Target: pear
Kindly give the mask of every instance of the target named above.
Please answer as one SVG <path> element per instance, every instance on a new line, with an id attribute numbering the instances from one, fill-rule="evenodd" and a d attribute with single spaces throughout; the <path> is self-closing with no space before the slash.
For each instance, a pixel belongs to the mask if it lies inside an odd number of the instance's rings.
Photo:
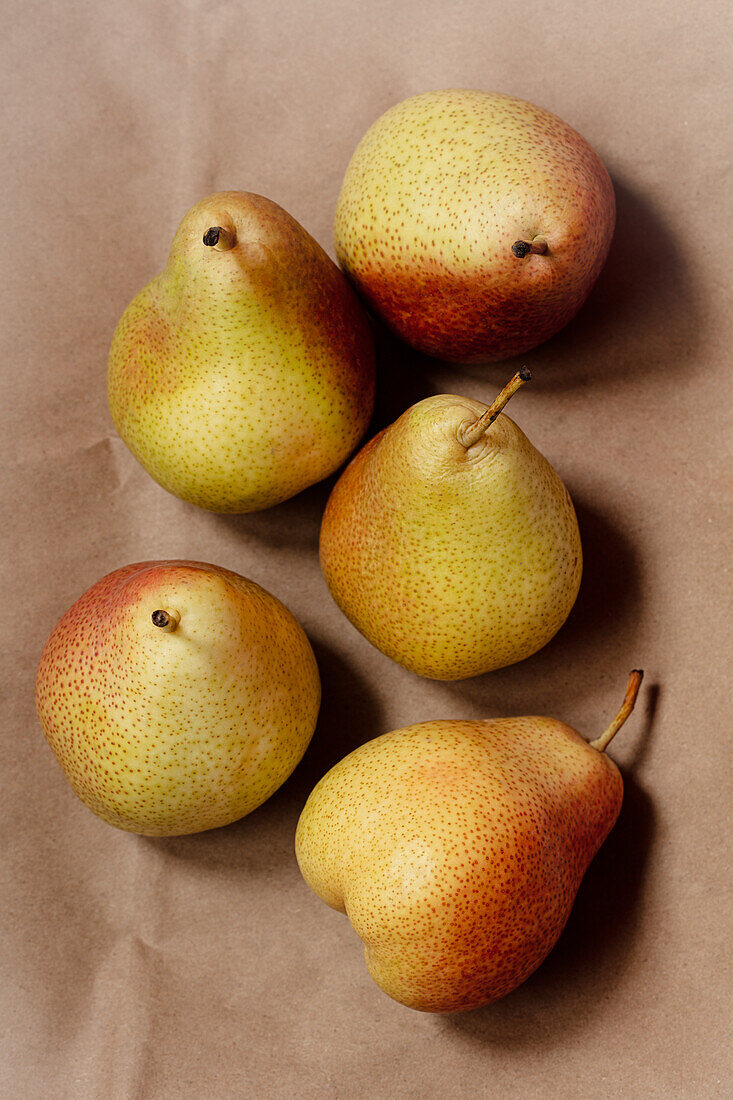
<path id="1" fill-rule="evenodd" d="M 566 922 L 583 874 L 619 816 L 623 786 L 619 770 L 603 751 L 633 707 L 643 673 L 631 673 L 624 704 L 604 735 L 589 744 L 564 722 L 544 717 L 499 718 L 480 721 L 428 721 L 387 733 L 357 748 L 332 768 L 313 790 L 304 808 L 296 832 L 296 855 L 306 883 L 329 906 L 346 914 L 364 944 L 368 972 L 385 993 L 408 1007 L 433 1012 L 456 1012 L 483 1006 L 511 992 L 539 966 L 556 942 Z"/>
<path id="2" fill-rule="evenodd" d="M 427 354 L 463 364 L 496 361 L 523 353 L 551 337 L 575 315 L 590 291 L 607 257 L 615 222 L 614 192 L 608 173 L 594 150 L 574 129 L 548 111 L 515 97 L 478 91 L 452 89 L 419 94 L 393 107 L 374 123 L 360 143 L 346 171 L 335 215 L 336 257 L 364 299 L 403 340 Z"/>
<path id="3" fill-rule="evenodd" d="M 430 396 L 412 407 L 357 454 L 334 487 L 321 522 L 320 551 L 322 570 L 333 598 L 352 623 L 382 652 L 412 671 L 429 678 L 455 681 L 524 660 L 547 643 L 562 625 L 576 600 L 582 569 L 582 551 L 575 512 L 567 490 L 557 474 L 510 418 L 499 413 L 510 397 L 531 375 L 523 367 L 488 408 L 478 401 L 451 395 Z"/>
<path id="4" fill-rule="evenodd" d="M 320 680 L 314 655 L 305 634 L 291 613 L 273 596 L 250 580 L 211 564 L 189 561 L 150 561 L 124 566 L 95 583 L 63 616 L 45 644 L 37 676 L 36 703 L 42 729 L 76 794 L 99 817 L 118 828 L 151 836 L 171 836 L 212 829 L 240 819 L 261 804 L 285 781 L 301 758 L 313 734 L 320 703 Z"/>
<path id="5" fill-rule="evenodd" d="M 191 503 L 216 512 L 243 513 L 273 506 L 332 473 L 350 455 L 368 426 L 374 399 L 374 348 L 367 319 L 343 275 L 316 242 L 285 210 L 262 196 L 243 192 L 220 192 L 202 200 L 188 212 L 175 234 L 166 268 L 141 291 L 126 310 L 114 335 L 109 359 L 108 390 L 111 415 L 119 435 L 152 477 L 170 492 Z"/>

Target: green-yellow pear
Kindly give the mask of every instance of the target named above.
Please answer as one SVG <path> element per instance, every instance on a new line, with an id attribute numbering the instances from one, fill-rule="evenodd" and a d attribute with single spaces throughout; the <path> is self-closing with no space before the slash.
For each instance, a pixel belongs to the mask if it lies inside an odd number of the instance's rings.
<path id="1" fill-rule="evenodd" d="M 623 706 L 604 734 L 590 744 L 563 722 L 547 717 L 523 717 L 470 721 L 428 721 L 389 733 L 362 745 L 332 768 L 313 790 L 303 810 L 296 833 L 296 853 L 303 876 L 313 891 L 331 907 L 345 913 L 363 942 L 369 974 L 386 993 L 408 1007 L 432 1012 L 455 1012 L 483 1006 L 511 992 L 537 968 L 555 944 L 565 924 L 584 873 L 617 819 L 622 801 L 623 779 L 603 750 L 632 709 L 643 673 L 632 672 Z"/>
<path id="2" fill-rule="evenodd" d="M 557 474 L 510 418 L 499 413 L 511 395 L 531 375 L 523 367 L 488 408 L 478 401 L 451 395 L 434 396 L 418 403 L 362 448 L 341 476 L 331 494 L 322 521 L 320 548 L 322 570 L 333 598 L 352 623 L 381 651 L 421 676 L 444 680 L 463 679 L 520 661 L 543 647 L 563 624 L 575 601 L 582 572 L 582 551 L 575 512 L 567 490 Z"/>
<path id="3" fill-rule="evenodd" d="M 349 456 L 368 426 L 374 399 L 374 349 L 368 322 L 347 280 L 317 243 L 283 208 L 261 196 L 243 192 L 218 192 L 189 210 L 175 234 L 166 268 L 141 291 L 126 310 L 114 335 L 109 359 L 108 390 L 111 414 L 117 431 L 141 464 L 163 487 L 188 502 L 216 512 L 250 512 L 277 504 L 332 473 Z"/>
<path id="4" fill-rule="evenodd" d="M 478 91 L 450 89 L 416 95 L 388 110 L 366 133 L 347 168 L 334 219 L 337 258 L 364 299 L 404 341 L 431 355 L 463 364 L 495 361 L 524 353 L 554 334 L 573 317 L 589 293 L 605 261 L 615 224 L 615 200 L 608 172 L 590 145 L 572 128 L 551 112 L 515 97 Z"/>
<path id="5" fill-rule="evenodd" d="M 44 647 L 37 676 L 36 703 L 42 729 L 76 794 L 99 817 L 118 828 L 151 836 L 181 835 L 215 828 L 240 819 L 265 801 L 287 778 L 302 757 L 313 733 L 320 704 L 320 680 L 314 655 L 302 628 L 284 605 L 257 584 L 223 568 L 194 561 L 150 561 L 125 566 L 103 578 L 78 599 L 57 624 Z"/>

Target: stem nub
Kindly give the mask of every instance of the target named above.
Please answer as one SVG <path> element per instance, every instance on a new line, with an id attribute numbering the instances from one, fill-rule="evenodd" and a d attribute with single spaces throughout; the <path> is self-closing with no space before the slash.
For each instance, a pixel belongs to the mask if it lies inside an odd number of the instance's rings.
<path id="1" fill-rule="evenodd" d="M 475 444 L 498 416 L 509 400 L 523 384 L 531 380 L 531 371 L 526 367 L 522 367 L 515 374 L 482 415 L 472 424 L 463 429 L 459 436 L 460 441 L 467 449 Z"/>
<path id="2" fill-rule="evenodd" d="M 180 613 L 171 609 L 158 609 L 153 612 L 151 617 L 154 625 L 164 631 L 170 633 L 174 632 L 180 623 Z"/>
<path id="3" fill-rule="evenodd" d="M 633 710 L 644 674 L 642 670 L 631 670 L 623 702 L 616 716 L 601 736 L 595 740 L 590 742 L 590 746 L 600 752 L 604 751 L 617 732 L 625 722 Z"/>
<path id="4" fill-rule="evenodd" d="M 211 247 L 218 251 L 225 251 L 233 248 L 236 243 L 236 237 L 233 231 L 220 226 L 214 226 L 207 229 L 203 236 L 203 242 L 207 247 Z"/>
<path id="5" fill-rule="evenodd" d="M 512 246 L 511 250 L 514 256 L 521 259 L 525 257 L 529 254 L 534 254 L 541 255 L 546 253 L 548 248 L 547 242 L 543 237 L 537 236 L 531 242 L 522 240 L 517 240 Z"/>

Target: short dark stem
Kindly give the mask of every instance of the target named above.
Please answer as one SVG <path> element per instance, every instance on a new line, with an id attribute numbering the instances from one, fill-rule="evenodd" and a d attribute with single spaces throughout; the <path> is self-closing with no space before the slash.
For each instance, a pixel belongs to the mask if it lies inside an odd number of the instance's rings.
<path id="1" fill-rule="evenodd" d="M 171 609 L 158 609 L 153 612 L 151 617 L 154 625 L 163 631 L 171 633 L 175 631 L 180 622 L 180 613 Z"/>
<path id="2" fill-rule="evenodd" d="M 519 240 L 514 243 L 511 250 L 515 257 L 522 259 L 529 254 L 534 254 L 541 255 L 546 253 L 548 247 L 545 239 L 539 236 L 534 238 L 531 242 L 522 240 Z"/>
<path id="3" fill-rule="evenodd" d="M 625 695 L 622 705 L 614 719 L 601 736 L 595 740 L 590 742 L 591 747 L 603 752 L 612 739 L 627 719 L 633 710 L 644 674 L 642 670 L 632 670 L 629 676 Z"/>
<path id="4" fill-rule="evenodd" d="M 203 242 L 207 247 L 211 247 L 218 251 L 223 251 L 231 249 L 236 244 L 236 237 L 233 231 L 224 228 L 220 226 L 212 226 L 203 234 Z"/>
<path id="5" fill-rule="evenodd" d="M 462 444 L 467 448 L 475 444 L 499 415 L 509 400 L 523 384 L 531 380 L 531 371 L 526 367 L 522 367 L 505 386 L 486 410 L 474 423 L 465 428 L 459 437 Z"/>

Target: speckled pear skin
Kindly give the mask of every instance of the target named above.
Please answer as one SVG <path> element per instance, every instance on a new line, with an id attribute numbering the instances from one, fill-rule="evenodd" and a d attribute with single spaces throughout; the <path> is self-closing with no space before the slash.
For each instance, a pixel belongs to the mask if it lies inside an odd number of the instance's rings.
<path id="1" fill-rule="evenodd" d="M 345 913 L 363 942 L 369 973 L 385 993 L 410 1008 L 434 1012 L 456 1012 L 483 1006 L 511 992 L 537 968 L 555 944 L 565 924 L 584 873 L 617 819 L 622 800 L 622 780 L 615 764 L 564 723 L 546 717 L 520 717 L 478 721 L 430 721 L 388 733 L 359 747 L 328 772 L 310 795 L 296 830 L 296 852 L 301 871 L 310 888 L 331 907 Z"/>
<path id="2" fill-rule="evenodd" d="M 303 755 L 315 727 L 320 701 L 320 682 L 315 658 L 306 636 L 292 614 L 272 595 L 244 577 L 210 564 L 187 561 L 154 561 L 129 565 L 106 576 L 79 598 L 56 625 L 43 651 L 37 676 L 36 705 L 44 734 L 78 797 L 101 819 L 121 829 L 152 836 L 171 836 L 203 831 L 234 822 L 258 807 L 286 780 Z M 179 627 L 169 634 L 152 624 L 152 612 L 171 608 L 180 614 Z"/>
<path id="3" fill-rule="evenodd" d="M 596 153 L 576 131 L 550 112 L 514 97 L 485 92 L 453 89 L 419 94 L 395 106 L 374 123 L 359 145 L 347 169 L 335 215 L 336 257 L 366 302 L 403 340 L 429 355 L 460 363 L 483 363 L 519 355 L 548 339 L 573 317 L 587 297 L 605 261 L 615 224 L 615 199 L 609 175 Z M 537 235 L 547 240 L 547 253 L 517 258 L 510 249 L 517 240 L 532 241 Z"/>
<path id="4" fill-rule="evenodd" d="M 200 201 L 184 218 L 173 241 L 166 269 L 141 291 L 126 310 L 114 335 L 109 359 L 108 391 L 111 414 L 117 431 L 138 460 L 160 485 L 188 502 L 216 512 L 243 513 L 273 506 L 332 473 L 350 455 L 368 426 L 374 399 L 374 346 L 367 319 L 348 281 L 314 239 L 283 209 L 265 197 L 243 192 L 220 192 Z M 236 233 L 236 245 L 224 251 L 203 244 L 204 233 L 216 225 Z"/>
<path id="5" fill-rule="evenodd" d="M 420 401 L 360 450 L 335 485 L 323 516 L 320 540 L 321 567 L 331 594 L 342 611 L 370 642 L 394 660 L 422 676 L 443 680 L 464 679 L 520 661 L 543 647 L 563 624 L 575 601 L 582 573 L 582 552 L 576 516 L 568 492 L 553 468 L 508 416 L 500 414 L 479 442 L 467 450 L 457 437 L 462 425 L 473 423 L 487 408 L 481 402 L 454 395 L 439 395 Z"/>

